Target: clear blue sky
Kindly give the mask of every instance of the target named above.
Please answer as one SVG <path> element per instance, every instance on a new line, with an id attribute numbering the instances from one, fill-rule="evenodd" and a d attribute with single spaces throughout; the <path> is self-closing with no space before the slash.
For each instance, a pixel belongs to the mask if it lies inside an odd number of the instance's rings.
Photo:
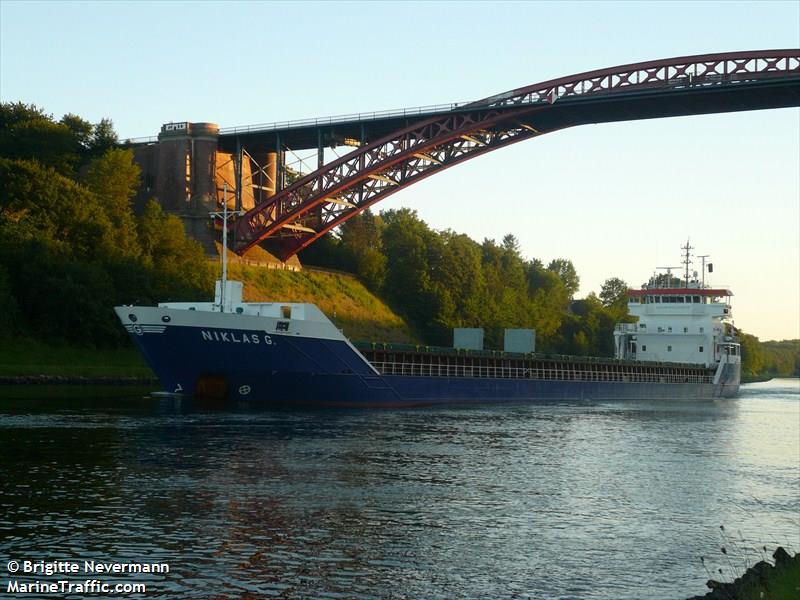
<path id="1" fill-rule="evenodd" d="M 69 111 L 94 121 L 110 116 L 122 138 L 152 135 L 167 121 L 210 121 L 228 126 L 471 100 L 550 78 L 618 64 L 707 52 L 800 47 L 800 2 L 539 2 L 238 3 L 4 2 L 0 2 L 0 99 L 35 103 L 58 117 Z M 765 339 L 800 337 L 800 108 L 578 127 L 501 150 L 419 183 L 385 201 L 378 208 L 412 207 L 436 229 L 451 228 L 479 240 L 514 233 L 528 257 L 572 259 L 581 277 L 581 295 L 597 290 L 604 279 L 617 275 L 637 287 L 659 266 L 679 263 L 679 245 L 690 235 L 697 254 L 712 254 L 715 282 L 733 287 L 736 325 Z"/>

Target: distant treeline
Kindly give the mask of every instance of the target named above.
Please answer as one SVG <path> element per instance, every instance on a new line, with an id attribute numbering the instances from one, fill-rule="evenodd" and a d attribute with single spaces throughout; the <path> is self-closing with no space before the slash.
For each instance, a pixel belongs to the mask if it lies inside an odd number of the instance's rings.
<path id="1" fill-rule="evenodd" d="M 741 334 L 741 340 L 743 356 L 743 371 L 746 376 L 755 377 L 775 377 L 800 376 L 800 339 L 777 341 L 770 341 L 760 342 L 757 337 L 747 334 Z"/>
<path id="2" fill-rule="evenodd" d="M 131 201 L 139 185 L 140 174 L 130 151 L 116 148 L 116 135 L 109 119 L 94 125 L 72 114 L 57 121 L 35 106 L 18 103 L 0 104 L 0 337 L 18 336 L 110 347 L 127 341 L 111 309 L 116 304 L 207 296 L 213 290 L 213 275 L 198 243 L 186 238 L 180 219 L 163 214 L 157 202 L 151 201 L 140 216 L 134 216 Z"/>
<path id="3" fill-rule="evenodd" d="M 0 337 L 20 336 L 102 346 L 125 344 L 125 336 L 110 308 L 116 304 L 147 303 L 211 296 L 215 274 L 198 243 L 186 237 L 180 219 L 163 213 L 156 201 L 150 201 L 141 214 L 135 215 L 131 204 L 141 176 L 130 151 L 118 148 L 112 121 L 105 119 L 95 125 L 71 113 L 57 120 L 34 105 L 4 103 L 0 105 Z M 544 261 L 522 257 L 516 237 L 508 234 L 500 243 L 487 239 L 480 243 L 454 231 L 434 231 L 413 212 L 402 208 L 374 214 L 367 210 L 307 249 L 300 257 L 306 263 L 355 273 L 362 281 L 408 321 L 422 340 L 435 345 L 451 345 L 453 327 L 484 327 L 488 348 L 502 348 L 503 328 L 534 328 L 539 351 L 581 355 L 613 356 L 613 328 L 616 322 L 629 321 L 625 296 L 628 285 L 617 277 L 608 278 L 599 292 L 578 300 L 579 277 L 569 259 Z M 798 373 L 798 341 L 759 343 L 756 337 L 744 336 L 745 370 L 751 374 L 789 375 Z"/>

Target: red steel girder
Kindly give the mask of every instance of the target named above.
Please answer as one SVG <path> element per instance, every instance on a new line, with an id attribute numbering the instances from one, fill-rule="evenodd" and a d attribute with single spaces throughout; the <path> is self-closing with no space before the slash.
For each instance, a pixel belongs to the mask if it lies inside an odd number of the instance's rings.
<path id="1" fill-rule="evenodd" d="M 554 125 L 548 129 L 536 126 L 538 117 L 572 99 L 614 99 L 625 93 L 683 94 L 687 90 L 741 89 L 743 83 L 791 78 L 800 81 L 800 50 L 772 50 L 682 57 L 610 68 L 543 82 L 487 98 L 467 106 L 473 110 L 448 113 L 418 122 L 355 150 L 311 173 L 249 211 L 234 223 L 236 252 L 242 253 L 267 237 L 280 237 L 280 253 L 284 260 L 367 207 L 401 189 L 446 168 L 487 152 L 567 125 Z"/>
<path id="2" fill-rule="evenodd" d="M 345 220 L 391 194 L 442 169 L 477 155 L 541 133 L 521 120 L 527 114 L 537 111 L 539 107 L 526 107 L 510 111 L 477 111 L 466 114 L 448 114 L 418 123 L 350 153 L 303 178 L 239 218 L 235 224 L 237 252 L 243 252 L 260 241 L 287 229 L 291 232 L 288 239 L 284 236 L 281 252 L 283 259 L 287 258 Z"/>
<path id="3" fill-rule="evenodd" d="M 488 97 L 466 106 L 498 107 L 549 101 L 593 94 L 607 94 L 617 92 L 627 92 L 654 88 L 679 89 L 684 86 L 719 85 L 800 74 L 800 49 L 776 49 L 686 56 L 617 66 L 554 79 Z"/>

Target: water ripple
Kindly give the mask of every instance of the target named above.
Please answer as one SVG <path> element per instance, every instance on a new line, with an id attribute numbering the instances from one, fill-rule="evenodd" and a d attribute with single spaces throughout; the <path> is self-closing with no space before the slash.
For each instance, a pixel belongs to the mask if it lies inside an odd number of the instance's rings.
<path id="1" fill-rule="evenodd" d="M 703 592 L 708 575 L 699 557 L 717 557 L 720 543 L 732 542 L 752 564 L 763 547 L 779 544 L 800 550 L 800 391 L 795 380 L 745 386 L 740 399 L 714 403 L 591 403 L 388 411 L 286 411 L 194 409 L 183 405 L 137 398 L 86 401 L 54 399 L 0 408 L 0 554 L 19 560 L 87 559 L 169 563 L 170 573 L 147 576 L 149 598 L 171 598 L 184 593 L 196 598 L 679 598 Z"/>

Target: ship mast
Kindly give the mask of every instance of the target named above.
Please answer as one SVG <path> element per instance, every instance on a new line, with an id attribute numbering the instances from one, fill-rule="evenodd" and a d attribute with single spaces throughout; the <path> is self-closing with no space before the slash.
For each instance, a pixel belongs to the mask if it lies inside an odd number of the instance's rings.
<path id="1" fill-rule="evenodd" d="M 690 250 L 694 250 L 694 247 L 690 246 L 690 242 L 688 238 L 685 246 L 681 246 L 681 249 L 685 251 L 684 256 L 682 263 L 684 266 L 685 273 L 684 280 L 684 285 L 687 289 L 689 286 L 689 275 L 690 265 L 692 264 L 690 256 Z"/>
<path id="2" fill-rule="evenodd" d="M 224 313 L 227 276 L 227 223 L 229 215 L 227 207 L 227 183 L 223 182 L 223 207 L 222 211 L 210 212 L 211 217 L 222 218 L 222 240 L 221 263 L 220 298 L 220 311 Z M 237 216 L 242 213 L 235 211 L 232 214 Z"/>
<path id="3" fill-rule="evenodd" d="M 702 275 L 701 276 L 701 288 L 705 289 L 705 278 L 706 262 L 706 258 L 710 258 L 710 255 L 700 255 L 699 257 L 701 260 L 701 266 L 702 264 L 701 271 Z"/>

